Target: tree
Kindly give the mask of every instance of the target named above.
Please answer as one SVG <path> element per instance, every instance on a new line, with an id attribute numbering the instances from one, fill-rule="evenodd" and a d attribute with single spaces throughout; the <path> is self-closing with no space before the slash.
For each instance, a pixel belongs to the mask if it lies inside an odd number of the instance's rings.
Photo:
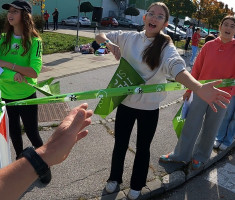
<path id="1" fill-rule="evenodd" d="M 173 22 L 175 26 L 175 33 L 173 34 L 176 34 L 176 29 L 178 25 L 179 21 L 179 18 L 185 18 L 186 16 L 191 17 L 192 15 L 196 10 L 196 8 L 194 4 L 189 0 L 164 0 L 163 2 L 165 3 L 169 10 L 171 15 L 175 17 L 173 21 Z M 174 42 L 174 37 L 173 40 Z"/>
<path id="2" fill-rule="evenodd" d="M 30 0 L 30 3 L 34 4 L 32 5 L 36 5 L 40 6 L 41 12 L 41 20 L 38 21 L 39 24 L 38 24 L 38 27 L 41 27 L 41 31 L 43 32 L 43 28 L 44 24 L 43 15 L 45 7 L 45 0 Z M 41 22 L 41 25 L 39 25 L 40 24 Z"/>
<path id="3" fill-rule="evenodd" d="M 227 15 L 234 15 L 233 10 L 233 8 L 229 9 L 227 3 L 225 6 L 223 2 L 219 2 L 216 0 L 193 0 L 194 3 L 197 8 L 197 10 L 193 16 L 197 19 L 198 19 L 198 25 L 199 27 L 199 22 L 202 21 L 208 24 L 208 29 L 210 29 L 212 27 L 216 29 L 218 29 L 219 24 L 223 17 Z"/>
<path id="4" fill-rule="evenodd" d="M 204 9 L 205 14 L 206 18 L 204 18 L 204 20 L 208 25 L 208 35 L 209 33 L 209 29 L 212 28 L 218 29 L 218 25 L 221 20 L 222 19 L 224 15 L 223 12 L 223 8 L 221 8 L 221 4 L 215 0 L 208 0 L 208 4 L 210 4 L 211 5 L 207 7 L 207 5 Z"/>
<path id="5" fill-rule="evenodd" d="M 130 7 L 128 8 L 124 11 L 125 16 L 126 15 L 130 15 L 132 19 L 132 16 L 137 16 L 141 13 L 140 12 L 137 8 L 131 7 Z"/>
<path id="6" fill-rule="evenodd" d="M 92 12 L 94 8 L 90 2 L 83 2 L 82 4 L 81 2 L 80 8 L 80 12 L 84 12 L 85 13 L 85 17 L 87 12 Z"/>
<path id="7" fill-rule="evenodd" d="M 191 0 L 163 0 L 163 1 L 167 6 L 170 12 L 170 16 L 171 15 L 177 18 L 185 18 L 186 16 L 191 17 L 194 12 L 196 12 L 196 8 L 194 4 L 193 4 Z"/>

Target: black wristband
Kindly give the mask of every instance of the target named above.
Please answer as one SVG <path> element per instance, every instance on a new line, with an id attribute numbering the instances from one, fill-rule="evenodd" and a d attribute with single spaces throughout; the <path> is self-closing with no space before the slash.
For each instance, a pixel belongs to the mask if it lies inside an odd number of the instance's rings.
<path id="1" fill-rule="evenodd" d="M 48 175 L 49 172 L 50 174 L 50 169 L 46 163 L 43 160 L 37 153 L 34 149 L 33 147 L 26 147 L 28 148 L 24 149 L 21 155 L 21 157 L 25 157 L 28 160 L 35 170 L 39 177 L 41 179 Z"/>

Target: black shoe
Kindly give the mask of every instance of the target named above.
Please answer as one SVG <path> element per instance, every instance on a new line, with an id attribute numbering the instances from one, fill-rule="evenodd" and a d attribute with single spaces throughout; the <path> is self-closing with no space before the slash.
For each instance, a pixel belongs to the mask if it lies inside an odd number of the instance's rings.
<path id="1" fill-rule="evenodd" d="M 39 179 L 41 183 L 45 184 L 49 184 L 52 178 L 51 172 L 50 168 L 47 173 L 44 177 L 40 178 Z"/>

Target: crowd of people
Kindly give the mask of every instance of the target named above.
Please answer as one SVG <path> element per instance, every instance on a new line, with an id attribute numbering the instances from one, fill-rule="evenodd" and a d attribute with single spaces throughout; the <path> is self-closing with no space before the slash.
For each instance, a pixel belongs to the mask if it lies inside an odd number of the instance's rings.
<path id="1" fill-rule="evenodd" d="M 205 164 L 211 154 L 213 147 L 224 150 L 232 144 L 235 132 L 235 90 L 233 86 L 224 87 L 219 89 L 213 86 L 220 84 L 221 80 L 214 81 L 203 85 L 198 80 L 219 79 L 235 79 L 235 59 L 233 55 L 235 51 L 235 16 L 225 16 L 219 26 L 220 34 L 218 38 L 209 37 L 196 58 L 200 36 L 200 28 L 196 29 L 195 33 L 189 28 L 185 45 L 185 51 L 188 51 L 188 46 L 192 38 L 192 56 L 189 63 L 193 65 L 191 75 L 186 69 L 186 63 L 177 51 L 170 37 L 161 31 L 168 25 L 169 11 L 166 5 L 161 2 L 155 2 L 150 5 L 143 18 L 145 26 L 144 31 L 140 32 L 126 31 L 113 31 L 106 34 L 100 33 L 95 37 L 98 44 L 104 43 L 117 60 L 124 57 L 143 79 L 146 85 L 167 82 L 167 78 L 171 77 L 189 88 L 182 97 L 187 101 L 193 92 L 193 97 L 181 135 L 174 150 L 170 153 L 160 156 L 160 162 L 182 162 L 186 164 L 190 163 L 191 169 L 198 170 Z M 44 146 L 38 130 L 37 106 L 7 106 L 10 134 L 11 140 L 16 153 L 16 161 L 0 170 L 0 192 L 2 198 L 11 196 L 15 200 L 38 178 L 43 183 L 48 184 L 51 179 L 50 166 L 60 163 L 65 159 L 76 142 L 86 136 L 88 131 L 83 129 L 91 123 L 92 110 L 87 110 L 88 104 L 83 104 L 71 111 Z M 0 87 L 3 101 L 8 102 L 36 98 L 36 91 L 26 83 L 36 84 L 42 65 L 42 42 L 32 19 L 32 6 L 25 0 L 16 0 L 9 4 L 3 4 L 2 8 L 8 11 L 4 32 L 1 36 L 0 43 L 0 65 L 4 70 L 0 77 Z M 116 192 L 123 180 L 124 162 L 131 134 L 135 121 L 137 121 L 137 132 L 136 151 L 130 183 L 130 189 L 128 193 L 128 198 L 133 200 L 139 198 L 142 188 L 146 185 L 150 156 L 150 147 L 157 128 L 159 113 L 159 104 L 166 96 L 166 92 L 158 92 L 154 93 L 145 93 L 127 96 L 117 108 L 115 126 L 115 142 L 112 157 L 110 174 L 105 188 L 108 193 Z M 34 148 L 23 149 L 23 142 L 21 134 L 20 119 L 22 119 L 26 133 Z M 54 29 L 58 29 L 58 11 L 56 8 L 53 14 Z M 46 22 L 45 29 L 48 29 L 49 12 L 45 11 L 44 18 Z"/>

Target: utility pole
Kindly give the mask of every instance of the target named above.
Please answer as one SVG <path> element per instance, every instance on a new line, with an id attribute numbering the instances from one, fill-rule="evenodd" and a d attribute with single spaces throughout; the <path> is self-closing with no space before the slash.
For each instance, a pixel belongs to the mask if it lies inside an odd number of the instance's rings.
<path id="1" fill-rule="evenodd" d="M 78 15 L 77 28 L 77 37 L 76 41 L 75 52 L 78 52 L 79 50 L 78 42 L 79 40 L 79 33 L 78 35 L 79 31 L 79 25 L 80 11 L 80 6 L 81 0 L 78 0 Z"/>

